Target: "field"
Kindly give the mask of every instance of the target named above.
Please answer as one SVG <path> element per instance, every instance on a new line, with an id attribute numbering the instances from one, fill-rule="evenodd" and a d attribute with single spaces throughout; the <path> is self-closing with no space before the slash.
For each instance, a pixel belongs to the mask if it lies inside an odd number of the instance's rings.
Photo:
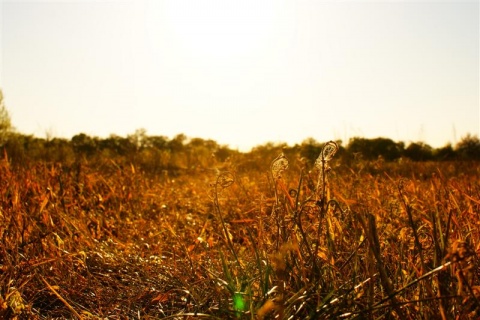
<path id="1" fill-rule="evenodd" d="M 337 146 L 332 142 L 326 144 L 315 162 L 302 160 L 297 154 L 277 152 L 269 158 L 234 157 L 223 161 L 204 158 L 198 166 L 173 171 L 147 172 L 132 162 L 119 162 L 109 158 L 93 161 L 79 159 L 69 164 L 40 161 L 17 166 L 5 156 L 0 165 L 0 317 L 15 319 L 191 319 L 195 318 L 248 319 L 478 319 L 480 315 L 480 162 L 436 162 L 343 160 L 335 154 Z"/>

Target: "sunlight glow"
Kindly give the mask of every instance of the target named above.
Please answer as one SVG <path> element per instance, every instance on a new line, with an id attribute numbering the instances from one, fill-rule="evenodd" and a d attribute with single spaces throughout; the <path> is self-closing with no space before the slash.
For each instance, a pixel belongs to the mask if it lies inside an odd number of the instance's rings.
<path id="1" fill-rule="evenodd" d="M 272 3 L 254 5 L 255 10 L 251 10 L 254 0 L 234 2 L 219 0 L 210 0 L 207 5 L 201 1 L 178 1 L 157 2 L 158 9 L 150 12 L 161 12 L 164 21 L 158 21 L 156 17 L 151 17 L 152 28 L 157 29 L 163 26 L 172 32 L 172 36 L 175 40 L 174 45 L 178 45 L 184 53 L 194 56 L 200 55 L 204 58 L 225 59 L 233 59 L 240 56 L 249 55 L 261 48 L 272 32 L 273 7 Z"/>
<path id="2" fill-rule="evenodd" d="M 129 134 L 143 127 L 149 134 L 171 136 L 182 133 L 190 137 L 203 137 L 246 150 L 253 146 L 269 142 L 297 143 L 310 137 L 323 141 L 338 139 L 346 141 L 353 136 L 386 137 L 405 142 L 421 140 L 438 147 L 468 134 L 480 135 L 479 80 L 479 2 L 396 2 L 268 0 L 264 1 L 194 0 L 59 1 L 7 1 L 0 4 L 1 31 L 0 84 L 14 125 L 21 132 L 44 136 L 47 131 L 67 138 L 81 132 L 101 136 Z"/>

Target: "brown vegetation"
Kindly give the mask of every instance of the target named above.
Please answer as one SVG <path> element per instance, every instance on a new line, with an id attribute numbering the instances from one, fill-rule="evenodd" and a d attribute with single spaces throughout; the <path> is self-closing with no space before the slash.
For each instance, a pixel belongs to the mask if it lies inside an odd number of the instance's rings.
<path id="1" fill-rule="evenodd" d="M 311 162 L 302 149 L 282 149 L 278 147 L 258 148 L 247 154 L 231 153 L 229 157 L 213 158 L 209 149 L 173 160 L 175 153 L 157 155 L 165 162 L 160 171 L 145 165 L 146 158 L 107 156 L 88 157 L 83 154 L 68 161 L 12 161 L 6 152 L 0 166 L 0 317 L 26 319 L 81 318 L 85 319 L 230 318 L 255 319 L 291 318 L 352 319 L 477 319 L 480 315 L 480 267 L 478 259 L 480 248 L 480 162 L 389 162 L 381 158 L 370 161 L 345 157 L 335 157 L 336 143 L 328 143 Z"/>

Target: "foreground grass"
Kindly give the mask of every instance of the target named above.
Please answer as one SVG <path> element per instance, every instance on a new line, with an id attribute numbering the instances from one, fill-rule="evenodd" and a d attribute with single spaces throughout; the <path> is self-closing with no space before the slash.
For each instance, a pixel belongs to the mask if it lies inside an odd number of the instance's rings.
<path id="1" fill-rule="evenodd" d="M 480 163 L 412 163 L 358 162 L 348 166 L 332 161 L 333 154 L 327 148 L 314 165 L 279 157 L 266 170 L 248 171 L 230 165 L 219 171 L 198 170 L 174 176 L 167 172 L 161 175 L 150 175 L 139 171 L 133 166 L 121 166 L 107 159 L 103 163 L 41 164 L 14 167 L 5 160 L 0 165 L 0 317 L 26 319 L 76 318 L 92 319 L 225 318 L 260 319 L 286 318 L 357 319 L 477 319 L 480 315 L 479 253 L 480 249 Z"/>

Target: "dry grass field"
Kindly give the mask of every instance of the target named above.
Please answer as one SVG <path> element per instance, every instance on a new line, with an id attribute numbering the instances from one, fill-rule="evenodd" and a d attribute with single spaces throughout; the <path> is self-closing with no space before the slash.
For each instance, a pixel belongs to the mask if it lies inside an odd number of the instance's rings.
<path id="1" fill-rule="evenodd" d="M 15 167 L 6 157 L 0 164 L 0 318 L 13 319 L 332 319 L 478 319 L 480 315 L 480 162 L 398 162 L 356 160 L 345 162 L 335 159 L 336 144 L 326 143 L 315 163 L 307 163 L 294 154 L 276 154 L 277 158 L 233 159 L 223 162 L 210 163 L 182 172 L 147 173 L 135 165 L 108 159 L 93 162 L 79 161 L 68 164 L 34 162 Z"/>

